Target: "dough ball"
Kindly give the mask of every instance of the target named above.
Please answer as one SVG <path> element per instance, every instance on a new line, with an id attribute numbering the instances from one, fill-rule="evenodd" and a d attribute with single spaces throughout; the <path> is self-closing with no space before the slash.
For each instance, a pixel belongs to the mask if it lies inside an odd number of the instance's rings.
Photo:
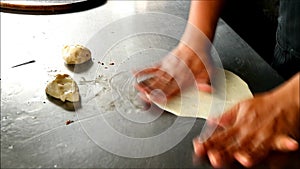
<path id="1" fill-rule="evenodd" d="M 64 59 L 66 64 L 80 64 L 85 62 L 91 59 L 91 53 L 89 49 L 81 45 L 65 45 L 62 51 L 63 60 Z"/>
<path id="2" fill-rule="evenodd" d="M 67 100 L 67 101 L 74 102 L 78 102 L 80 97 L 79 93 L 79 89 L 76 83 L 69 75 L 65 74 L 57 74 L 55 79 L 47 85 L 46 90 L 45 90 L 47 94 L 55 98 L 59 99 L 64 102 Z"/>

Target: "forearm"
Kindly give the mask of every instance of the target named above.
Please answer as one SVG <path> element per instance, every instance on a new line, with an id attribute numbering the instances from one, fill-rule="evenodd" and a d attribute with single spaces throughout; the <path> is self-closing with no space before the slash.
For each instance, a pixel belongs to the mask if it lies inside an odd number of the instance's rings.
<path id="1" fill-rule="evenodd" d="M 189 17 L 188 22 L 199 29 L 200 30 L 205 34 L 210 41 L 214 40 L 213 39 L 216 27 L 218 21 L 222 6 L 223 6 L 224 0 L 192 0 L 191 3 Z"/>
<path id="2" fill-rule="evenodd" d="M 190 48 L 195 52 L 199 54 L 203 52 L 208 52 L 210 51 L 211 43 L 213 40 L 217 24 L 221 10 L 222 6 L 223 6 L 224 0 L 192 0 L 191 3 L 189 16 L 187 25 L 184 33 L 181 39 L 182 44 L 184 44 Z"/>

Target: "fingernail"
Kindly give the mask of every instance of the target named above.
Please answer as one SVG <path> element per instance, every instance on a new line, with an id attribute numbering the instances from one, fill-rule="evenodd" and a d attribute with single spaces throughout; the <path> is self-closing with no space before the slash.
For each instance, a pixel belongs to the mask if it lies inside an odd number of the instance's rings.
<path id="1" fill-rule="evenodd" d="M 251 163 L 248 158 L 244 155 L 240 153 L 236 153 L 235 156 L 236 160 L 240 162 L 243 166 L 250 167 L 251 165 Z"/>
<path id="2" fill-rule="evenodd" d="M 216 158 L 214 154 L 210 152 L 208 152 L 208 155 L 210 162 L 212 165 L 213 166 L 217 168 L 219 168 L 220 167 Z"/>
<path id="3" fill-rule="evenodd" d="M 286 146 L 292 150 L 297 150 L 298 148 L 298 142 L 297 141 L 293 139 L 289 139 L 289 140 L 286 144 Z"/>

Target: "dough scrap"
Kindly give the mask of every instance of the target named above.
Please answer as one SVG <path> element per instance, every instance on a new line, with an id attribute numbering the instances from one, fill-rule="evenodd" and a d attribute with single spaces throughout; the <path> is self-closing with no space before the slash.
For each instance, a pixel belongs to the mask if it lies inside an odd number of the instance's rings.
<path id="1" fill-rule="evenodd" d="M 74 102 L 78 102 L 80 98 L 79 89 L 75 81 L 67 74 L 57 74 L 55 79 L 47 85 L 46 89 L 45 90 L 47 94 L 55 98 L 59 99 L 64 102 L 67 101 Z"/>
<path id="2" fill-rule="evenodd" d="M 194 86 L 192 86 L 182 91 L 182 93 L 175 96 L 164 103 L 160 103 L 153 101 L 157 106 L 165 110 L 178 116 L 187 117 L 193 117 L 202 118 L 206 119 L 210 117 L 218 117 L 222 113 L 227 110 L 228 110 L 237 103 L 243 100 L 254 97 L 253 96 L 247 84 L 239 77 L 230 71 L 224 70 L 226 80 L 225 92 L 211 94 L 206 92 L 200 91 Z M 218 68 L 217 73 L 221 73 L 224 71 Z M 151 99 L 150 97 L 147 98 Z"/>
<path id="3" fill-rule="evenodd" d="M 65 45 L 63 49 L 62 48 L 62 53 L 63 59 L 64 59 L 66 64 L 80 64 L 89 61 L 91 58 L 91 51 L 87 48 L 81 45 Z"/>

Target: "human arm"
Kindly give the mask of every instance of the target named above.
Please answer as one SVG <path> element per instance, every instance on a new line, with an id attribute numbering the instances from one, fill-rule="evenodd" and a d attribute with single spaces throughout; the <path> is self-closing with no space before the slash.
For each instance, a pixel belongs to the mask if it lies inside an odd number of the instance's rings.
<path id="1" fill-rule="evenodd" d="M 224 1 L 225 0 L 208 0 L 210 1 L 205 0 L 201 0 L 199 1 L 191 1 L 190 11 L 188 21 L 188 23 L 193 25 L 200 30 L 207 36 L 210 41 L 213 41 L 213 39 L 215 32 L 216 27 L 219 17 Z"/>
<path id="2" fill-rule="evenodd" d="M 193 140 L 194 146 L 195 154 L 199 156 L 208 156 L 213 166 L 220 167 L 235 159 L 245 166 L 249 168 L 264 158 L 272 151 L 294 151 L 298 149 L 298 142 L 300 138 L 300 108 L 299 103 L 300 93 L 299 89 L 300 73 L 297 73 L 287 82 L 271 91 L 258 95 L 251 99 L 241 102 L 225 113 L 217 120 L 222 129 L 217 131 L 207 140 L 203 142 L 198 139 Z"/>
<path id="3" fill-rule="evenodd" d="M 204 0 L 198 1 L 191 1 L 190 13 L 189 14 L 188 23 L 181 41 L 175 49 L 160 62 L 155 66 L 136 72 L 136 77 L 152 75 L 152 78 L 139 83 L 135 86 L 141 93 L 150 94 L 153 89 L 160 89 L 165 95 L 168 98 L 179 92 L 181 88 L 192 83 L 194 78 L 195 79 L 200 89 L 210 92 L 211 91 L 209 75 L 213 74 L 213 68 L 211 60 L 205 50 L 207 46 L 213 39 L 223 0 L 212 0 L 208 1 Z M 190 71 L 192 75 L 187 75 Z"/>

